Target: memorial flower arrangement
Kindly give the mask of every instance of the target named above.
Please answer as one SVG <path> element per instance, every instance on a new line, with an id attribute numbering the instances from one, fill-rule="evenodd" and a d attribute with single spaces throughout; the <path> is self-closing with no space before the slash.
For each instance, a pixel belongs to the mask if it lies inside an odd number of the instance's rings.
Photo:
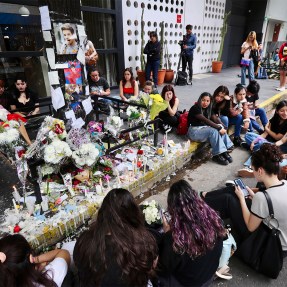
<path id="1" fill-rule="evenodd" d="M 63 160 L 67 157 L 70 157 L 72 154 L 72 152 L 69 146 L 66 142 L 58 140 L 54 140 L 54 141 L 45 147 L 44 152 L 44 159 L 46 163 L 55 164 L 60 164 L 62 160 Z"/>
<path id="2" fill-rule="evenodd" d="M 72 153 L 72 157 L 76 166 L 81 167 L 91 167 L 95 164 L 97 160 L 99 155 L 99 151 L 95 146 L 93 143 L 85 143 L 87 144 L 82 144 L 77 150 Z"/>
<path id="3" fill-rule="evenodd" d="M 140 100 L 141 104 L 145 105 L 149 110 L 149 115 L 151 120 L 154 120 L 156 116 L 158 116 L 159 113 L 164 110 L 168 107 L 168 102 L 163 99 L 160 94 L 150 94 L 143 93 L 141 96 Z"/>
<path id="4" fill-rule="evenodd" d="M 69 145 L 72 150 L 74 150 L 79 149 L 82 144 L 85 144 L 90 143 L 90 137 L 88 132 L 84 129 L 73 128 L 68 132 L 67 136 L 66 141 Z"/>
<path id="5" fill-rule="evenodd" d="M 153 224 L 161 224 L 160 209 L 159 205 L 158 204 L 155 200 L 153 200 L 149 202 L 147 201 L 143 202 L 143 203 L 141 206 L 145 219 L 146 223 L 150 225 Z"/>
<path id="6" fill-rule="evenodd" d="M 131 119 L 137 119 L 141 117 L 141 114 L 137 107 L 133 106 L 128 106 L 126 113 L 129 118 L 129 119 L 133 120 Z"/>

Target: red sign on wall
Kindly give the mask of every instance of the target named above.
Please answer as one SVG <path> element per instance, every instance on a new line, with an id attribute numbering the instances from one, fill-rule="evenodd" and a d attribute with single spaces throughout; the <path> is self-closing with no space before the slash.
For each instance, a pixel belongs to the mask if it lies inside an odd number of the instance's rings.
<path id="1" fill-rule="evenodd" d="M 181 23 L 181 16 L 183 15 L 177 15 L 177 23 Z"/>

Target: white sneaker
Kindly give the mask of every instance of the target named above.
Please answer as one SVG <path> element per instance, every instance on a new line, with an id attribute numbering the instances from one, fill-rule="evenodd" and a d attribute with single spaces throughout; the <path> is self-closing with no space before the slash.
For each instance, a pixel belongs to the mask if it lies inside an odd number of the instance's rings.
<path id="1" fill-rule="evenodd" d="M 245 167 L 239 170 L 238 171 L 238 175 L 239 177 L 250 178 L 254 177 L 254 173 L 252 169 L 248 167 Z"/>
<path id="2" fill-rule="evenodd" d="M 285 87 L 279 87 L 275 89 L 278 91 L 285 91 Z"/>

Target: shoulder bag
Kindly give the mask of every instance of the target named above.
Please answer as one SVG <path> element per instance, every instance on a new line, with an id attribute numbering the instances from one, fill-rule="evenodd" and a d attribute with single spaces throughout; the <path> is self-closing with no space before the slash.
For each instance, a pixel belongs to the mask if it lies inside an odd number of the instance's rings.
<path id="1" fill-rule="evenodd" d="M 257 271 L 271 278 L 276 279 L 281 271 L 283 263 L 283 255 L 281 242 L 279 237 L 280 231 L 278 230 L 279 226 L 278 220 L 274 216 L 274 212 L 272 203 L 271 199 L 269 195 L 265 190 L 263 192 L 267 200 L 270 218 L 267 225 L 262 222 L 258 228 L 258 229 L 251 233 L 249 237 L 245 240 L 241 244 L 235 254 L 244 261 L 248 265 Z M 270 225 L 270 221 L 277 223 L 277 228 L 273 227 Z"/>

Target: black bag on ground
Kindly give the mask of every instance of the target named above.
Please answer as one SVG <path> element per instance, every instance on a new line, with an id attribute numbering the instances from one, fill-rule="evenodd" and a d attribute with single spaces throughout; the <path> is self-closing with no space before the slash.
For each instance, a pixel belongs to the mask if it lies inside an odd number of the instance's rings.
<path id="1" fill-rule="evenodd" d="M 176 85 L 183 86 L 188 84 L 187 81 L 187 77 L 188 77 L 187 73 L 182 71 L 178 71 L 177 73 L 176 82 L 175 80 Z"/>
<path id="2" fill-rule="evenodd" d="M 283 263 L 283 255 L 281 242 L 279 237 L 280 231 L 278 230 L 279 224 L 277 220 L 274 216 L 274 214 L 272 202 L 267 192 L 263 191 L 267 201 L 269 210 L 270 217 L 270 221 L 277 223 L 277 228 L 271 226 L 267 226 L 262 222 L 258 229 L 251 233 L 249 237 L 241 243 L 235 254 L 241 259 L 248 265 L 257 271 L 271 278 L 276 279 L 281 271 Z"/>

